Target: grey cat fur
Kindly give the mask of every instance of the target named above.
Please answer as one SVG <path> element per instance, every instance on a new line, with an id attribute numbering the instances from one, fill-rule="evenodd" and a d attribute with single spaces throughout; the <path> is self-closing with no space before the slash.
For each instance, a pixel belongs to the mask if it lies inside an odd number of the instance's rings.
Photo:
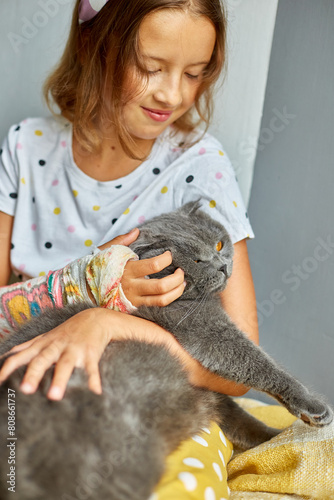
<path id="1" fill-rule="evenodd" d="M 100 366 L 103 389 L 101 397 L 88 391 L 85 375 L 81 370 L 74 370 L 63 402 L 52 402 L 45 397 L 52 375 L 52 369 L 47 372 L 37 393 L 29 396 L 18 391 L 24 368 L 17 370 L 0 388 L 0 436 L 7 436 L 7 408 L 8 388 L 16 390 L 16 464 L 17 476 L 16 491 L 20 500 L 70 500 L 88 498 L 103 500 L 146 500 L 163 473 L 165 457 L 185 439 L 199 432 L 213 420 L 219 423 L 224 432 L 237 446 L 246 449 L 271 438 L 279 432 L 262 424 L 245 412 L 230 397 L 191 386 L 179 362 L 164 347 L 132 341 L 110 343 L 101 359 Z M 165 307 L 140 307 L 134 315 L 156 322 L 173 334 L 190 354 L 209 370 L 225 378 L 270 394 L 295 415 L 312 425 L 321 426 L 332 422 L 332 410 L 317 396 L 311 395 L 305 387 L 282 369 L 260 348 L 252 343 L 233 323 L 222 308 L 218 292 L 223 290 L 232 271 L 233 246 L 225 229 L 200 210 L 199 202 L 188 204 L 173 213 L 160 216 L 144 224 L 137 239 L 130 247 L 142 258 L 148 258 L 169 249 L 173 257 L 172 265 L 160 273 L 161 277 L 180 267 L 185 271 L 186 288 L 180 299 Z M 7 352 L 11 347 L 52 329 L 88 305 L 83 304 L 59 310 L 50 310 L 25 325 L 0 345 L 0 354 Z M 0 498 L 7 500 L 12 493 L 7 490 L 8 449 L 3 442 L 0 451 Z M 216 246 L 220 240 L 224 247 L 218 252 Z"/>

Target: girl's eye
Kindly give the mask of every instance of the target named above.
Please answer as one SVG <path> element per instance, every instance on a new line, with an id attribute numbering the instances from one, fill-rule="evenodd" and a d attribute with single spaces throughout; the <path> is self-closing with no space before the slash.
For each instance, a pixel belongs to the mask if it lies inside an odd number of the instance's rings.
<path id="1" fill-rule="evenodd" d="M 219 241 L 216 246 L 216 250 L 219 251 L 223 248 L 223 244 L 222 241 Z"/>
<path id="2" fill-rule="evenodd" d="M 200 79 L 199 78 L 200 75 L 194 75 L 187 73 L 186 74 L 186 75 L 189 79 L 194 80 Z"/>
<path id="3" fill-rule="evenodd" d="M 147 70 L 147 74 L 151 76 L 157 75 L 161 70 L 159 69 L 155 70 Z M 189 78 L 191 80 L 198 80 L 200 76 L 201 75 L 194 75 L 187 73 L 186 74 L 187 78 Z"/>

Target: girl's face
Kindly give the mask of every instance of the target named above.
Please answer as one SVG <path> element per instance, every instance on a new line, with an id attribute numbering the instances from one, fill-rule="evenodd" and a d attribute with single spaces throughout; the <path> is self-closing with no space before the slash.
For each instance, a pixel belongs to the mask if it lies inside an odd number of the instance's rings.
<path id="1" fill-rule="evenodd" d="M 197 91 L 201 83 L 203 72 L 210 60 L 214 48 L 216 37 L 215 28 L 209 19 L 203 16 L 195 17 L 183 11 L 173 11 L 165 9 L 149 15 L 143 20 L 139 30 L 139 45 L 142 57 L 148 73 L 148 87 L 131 101 L 124 105 L 123 114 L 126 126 L 134 139 L 153 141 L 170 125 L 191 108 L 194 103 Z M 129 74 L 128 86 L 137 75 L 134 68 Z"/>

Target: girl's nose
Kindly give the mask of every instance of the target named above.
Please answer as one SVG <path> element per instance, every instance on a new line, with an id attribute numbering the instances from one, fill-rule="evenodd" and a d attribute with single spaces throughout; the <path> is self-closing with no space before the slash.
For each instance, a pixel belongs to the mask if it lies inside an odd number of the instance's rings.
<path id="1" fill-rule="evenodd" d="M 179 78 L 167 78 L 162 80 L 157 90 L 155 91 L 154 96 L 156 100 L 164 104 L 169 107 L 174 108 L 178 107 L 181 104 L 182 100 L 181 82 Z"/>

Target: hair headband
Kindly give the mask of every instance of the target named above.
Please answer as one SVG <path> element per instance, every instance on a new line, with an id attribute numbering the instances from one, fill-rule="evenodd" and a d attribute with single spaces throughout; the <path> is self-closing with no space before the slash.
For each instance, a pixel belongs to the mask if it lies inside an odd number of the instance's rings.
<path id="1" fill-rule="evenodd" d="M 99 11 L 103 8 L 108 1 L 109 0 L 81 0 L 79 7 L 79 22 L 80 24 L 84 22 L 88 21 L 95 17 Z"/>

